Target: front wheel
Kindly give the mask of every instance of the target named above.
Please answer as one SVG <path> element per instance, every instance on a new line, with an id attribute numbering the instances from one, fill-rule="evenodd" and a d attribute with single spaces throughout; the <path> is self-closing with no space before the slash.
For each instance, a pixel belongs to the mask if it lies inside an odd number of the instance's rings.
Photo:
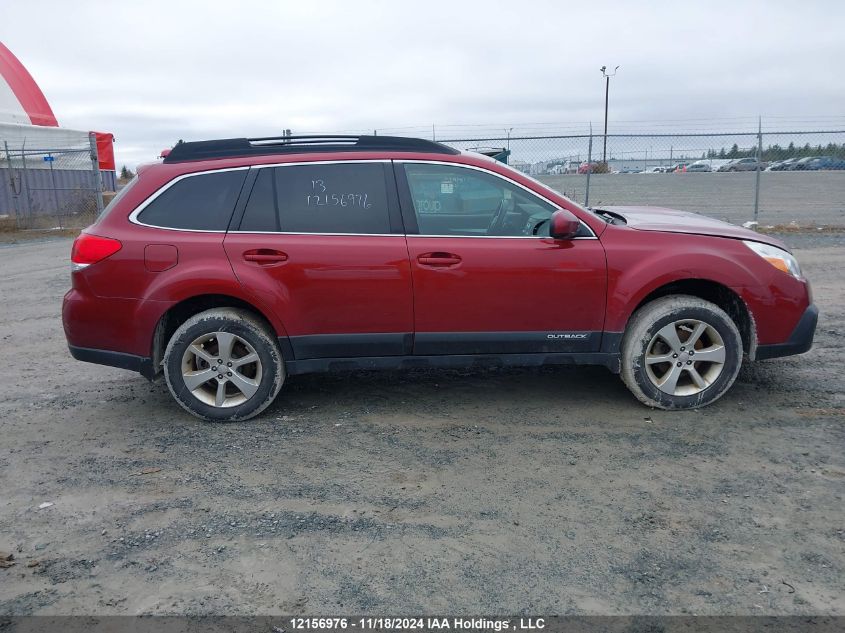
<path id="1" fill-rule="evenodd" d="M 674 295 L 661 298 L 647 304 L 638 310 L 631 319 L 622 341 L 622 378 L 625 384 L 640 401 L 649 406 L 662 409 L 689 409 L 707 405 L 721 397 L 733 384 L 741 366 L 743 350 L 741 337 L 736 325 L 727 313 L 713 303 L 692 296 Z"/>
<path id="2" fill-rule="evenodd" d="M 173 398 L 189 413 L 208 421 L 235 421 L 248 419 L 258 414 L 271 404 L 280 390 L 285 378 L 284 364 L 275 336 L 252 314 L 244 310 L 229 308 L 219 308 L 205 311 L 191 317 L 176 330 L 168 343 L 163 362 L 166 381 Z"/>

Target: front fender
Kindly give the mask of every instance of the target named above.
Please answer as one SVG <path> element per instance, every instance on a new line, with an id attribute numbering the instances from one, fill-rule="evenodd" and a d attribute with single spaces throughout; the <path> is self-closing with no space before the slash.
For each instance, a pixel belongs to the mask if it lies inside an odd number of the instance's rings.
<path id="1" fill-rule="evenodd" d="M 662 287 L 675 282 L 690 280 L 708 281 L 730 288 L 740 295 L 743 288 L 759 286 L 761 282 L 749 249 L 738 240 L 697 235 L 639 231 L 624 228 L 606 232 L 602 239 L 607 253 L 608 277 L 607 313 L 604 330 L 610 332 L 622 332 L 635 309 L 650 294 Z"/>

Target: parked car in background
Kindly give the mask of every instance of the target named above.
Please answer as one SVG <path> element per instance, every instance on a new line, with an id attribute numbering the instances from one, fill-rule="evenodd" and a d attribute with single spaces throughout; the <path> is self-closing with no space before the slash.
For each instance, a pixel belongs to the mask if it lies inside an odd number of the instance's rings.
<path id="1" fill-rule="evenodd" d="M 838 158 L 827 156 L 813 158 L 805 165 L 804 170 L 810 171 L 823 170 L 840 170 L 845 169 L 845 159 Z"/>
<path id="2" fill-rule="evenodd" d="M 758 168 L 764 171 L 769 164 L 764 161 L 759 161 L 755 158 L 740 158 L 720 167 L 718 171 L 724 172 L 756 171 Z"/>
<path id="3" fill-rule="evenodd" d="M 797 158 L 790 158 L 773 162 L 767 167 L 766 171 L 785 171 L 790 169 L 799 159 Z"/>
<path id="4" fill-rule="evenodd" d="M 525 174 L 491 158 L 420 139 L 381 136 L 331 137 L 236 138 L 176 144 L 161 163 L 139 167 L 137 175 L 73 244 L 71 255 L 72 287 L 63 298 L 63 324 L 71 354 L 79 360 L 134 370 L 151 380 L 162 375 L 174 399 L 188 412 L 211 421 L 250 419 L 270 405 L 290 375 L 339 370 L 570 364 L 599 364 L 618 374 L 641 403 L 664 409 L 698 408 L 719 399 L 733 384 L 743 361 L 805 353 L 810 348 L 818 318 L 809 287 L 795 258 L 778 239 L 690 212 L 646 207 L 584 208 Z M 574 393 L 560 399 L 563 404 L 587 395 Z M 556 391 L 567 390 L 563 376 Z"/>
<path id="5" fill-rule="evenodd" d="M 711 171 L 718 171 L 723 166 L 733 161 L 729 159 L 722 159 L 714 158 L 712 159 L 707 159 L 707 163 L 711 166 Z"/>
<path id="6" fill-rule="evenodd" d="M 790 171 L 801 171 L 805 170 L 808 164 L 816 159 L 818 157 L 804 157 L 794 162 L 789 168 Z"/>
<path id="7" fill-rule="evenodd" d="M 586 174 L 589 172 L 596 173 L 598 164 L 597 162 L 589 163 L 585 161 L 578 167 L 577 174 Z"/>
<path id="8" fill-rule="evenodd" d="M 685 172 L 688 165 L 689 164 L 685 162 L 680 162 L 682 163 L 677 163 L 671 167 L 668 171 L 672 173 L 681 173 Z"/>
<path id="9" fill-rule="evenodd" d="M 701 162 L 697 162 L 691 164 L 686 167 L 686 172 L 690 173 L 697 172 L 712 172 L 711 168 L 709 164 Z"/>
<path id="10" fill-rule="evenodd" d="M 579 163 L 571 161 L 566 162 L 561 164 L 557 164 L 551 167 L 548 173 L 552 175 L 569 174 L 576 174 L 578 171 Z"/>
<path id="11" fill-rule="evenodd" d="M 654 173 L 665 173 L 666 169 L 662 166 L 653 166 L 655 167 L 650 167 L 642 172 L 640 173 L 645 173 L 649 174 Z"/>

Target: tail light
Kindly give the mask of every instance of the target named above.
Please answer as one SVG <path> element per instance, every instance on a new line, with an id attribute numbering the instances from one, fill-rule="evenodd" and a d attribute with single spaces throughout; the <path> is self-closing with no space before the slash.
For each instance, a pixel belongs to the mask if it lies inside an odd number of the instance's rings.
<path id="1" fill-rule="evenodd" d="M 92 264 L 96 263 L 116 253 L 121 249 L 122 245 L 119 240 L 83 233 L 76 238 L 73 245 L 71 254 L 72 270 L 77 271 L 81 270 Z"/>

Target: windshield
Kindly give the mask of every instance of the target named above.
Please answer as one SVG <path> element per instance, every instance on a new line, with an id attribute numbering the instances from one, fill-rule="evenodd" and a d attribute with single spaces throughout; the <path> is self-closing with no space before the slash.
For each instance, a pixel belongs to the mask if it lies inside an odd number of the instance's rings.
<path id="1" fill-rule="evenodd" d="M 607 219 L 592 209 L 576 202 L 561 192 L 549 186 L 535 178 L 523 172 L 519 171 L 508 165 L 505 165 L 509 170 L 515 172 L 531 181 L 535 184 L 544 192 L 555 196 L 562 197 L 579 209 L 589 213 L 593 216 L 606 222 L 607 222 Z"/>

